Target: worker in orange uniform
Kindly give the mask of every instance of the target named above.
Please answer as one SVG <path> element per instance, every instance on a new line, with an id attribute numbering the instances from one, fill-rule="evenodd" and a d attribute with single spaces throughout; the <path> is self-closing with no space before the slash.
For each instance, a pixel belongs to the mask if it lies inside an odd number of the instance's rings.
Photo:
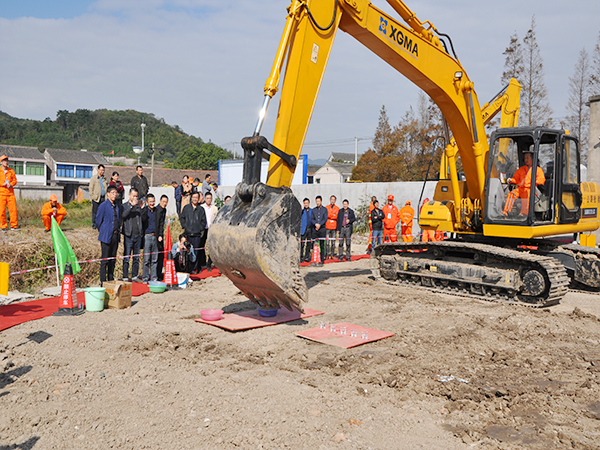
<path id="1" fill-rule="evenodd" d="M 402 238 L 403 242 L 412 242 L 413 240 L 412 231 L 414 214 L 414 210 L 411 206 L 411 201 L 407 200 L 404 207 L 401 208 L 399 212 L 400 213 L 401 229 Z"/>
<path id="2" fill-rule="evenodd" d="M 383 223 L 384 227 L 383 232 L 383 238 L 384 242 L 390 241 L 395 243 L 397 240 L 397 234 L 396 227 L 400 220 L 400 214 L 398 208 L 393 204 L 394 200 L 394 195 L 388 195 L 388 202 L 382 209 L 384 216 Z"/>
<path id="3" fill-rule="evenodd" d="M 336 196 L 332 195 L 330 198 L 330 204 L 325 207 L 327 211 L 328 215 L 326 225 L 326 244 L 325 249 L 326 251 L 325 258 L 335 258 L 335 251 L 337 236 L 337 220 L 340 209 L 336 204 Z"/>
<path id="4" fill-rule="evenodd" d="M 368 219 L 369 229 L 369 233 L 368 244 L 366 252 L 368 254 L 370 254 L 372 250 L 372 212 L 375 207 L 373 202 L 377 201 L 377 197 L 376 196 L 372 196 L 371 203 L 369 204 Z"/>
<path id="5" fill-rule="evenodd" d="M 512 209 L 517 198 L 521 198 L 521 207 L 520 216 L 527 216 L 529 211 L 529 202 L 531 187 L 532 170 L 533 156 L 531 152 L 524 152 L 523 156 L 525 165 L 521 166 L 515 173 L 512 178 L 507 179 L 508 183 L 516 185 L 516 188 L 509 192 L 504 209 L 503 214 L 504 216 L 508 216 Z M 536 169 L 536 185 L 540 185 L 545 183 L 545 177 L 542 169 L 538 166 Z"/>
<path id="6" fill-rule="evenodd" d="M 51 230 L 52 217 L 54 217 L 56 221 L 59 226 L 64 218 L 67 214 L 65 207 L 59 203 L 56 195 L 52 194 L 49 199 L 50 201 L 44 204 L 42 210 L 41 209 L 42 220 L 45 227 L 45 231 L 48 232 Z"/>
<path id="7" fill-rule="evenodd" d="M 15 231 L 19 229 L 18 225 L 16 199 L 14 193 L 14 187 L 17 183 L 16 176 L 14 170 L 8 167 L 8 156 L 2 155 L 0 159 L 1 168 L 0 173 L 0 227 L 3 231 L 7 231 L 8 227 L 6 216 L 6 209 L 8 205 L 11 229 Z"/>
<path id="8" fill-rule="evenodd" d="M 424 242 L 432 241 L 432 242 L 436 241 L 435 233 L 434 230 L 432 230 L 422 229 L 421 241 Z M 427 197 L 423 202 L 420 208 L 420 215 L 421 213 L 423 208 L 428 202 L 429 204 L 429 200 Z"/>

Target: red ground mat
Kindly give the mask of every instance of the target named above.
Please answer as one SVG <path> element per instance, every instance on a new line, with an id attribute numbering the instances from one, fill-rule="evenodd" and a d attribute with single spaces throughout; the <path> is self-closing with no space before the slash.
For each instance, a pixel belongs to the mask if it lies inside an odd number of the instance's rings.
<path id="1" fill-rule="evenodd" d="M 368 328 L 357 325 L 342 322 L 331 325 L 335 326 L 335 331 L 331 331 L 329 323 L 325 329 L 319 327 L 299 332 L 296 335 L 307 339 L 322 343 L 336 346 L 348 349 L 354 347 L 367 343 L 383 339 L 395 335 L 392 333 Z M 341 334 L 341 327 L 346 327 L 346 334 Z M 352 336 L 352 331 L 356 331 L 356 337 Z"/>
<path id="2" fill-rule="evenodd" d="M 310 309 L 305 309 L 305 313 L 303 314 L 296 310 L 290 311 L 286 309 L 280 309 L 275 317 L 264 317 L 260 316 L 257 310 L 253 310 L 227 314 L 223 314 L 222 319 L 215 321 L 206 321 L 200 318 L 194 321 L 219 327 L 231 331 L 237 331 L 273 325 L 310 317 L 317 315 L 324 314 L 324 312 Z"/>
<path id="3" fill-rule="evenodd" d="M 209 271 L 207 270 L 203 270 L 199 273 L 198 274 L 190 275 L 190 279 L 194 280 L 198 280 L 207 278 L 212 277 L 216 277 L 221 276 L 221 274 L 217 268 L 213 268 L 213 269 Z"/>
<path id="4" fill-rule="evenodd" d="M 351 261 L 355 261 L 363 259 L 370 259 L 370 255 L 366 254 L 362 254 L 364 255 L 352 255 L 351 257 Z M 342 262 L 344 261 L 338 261 L 337 258 L 333 259 L 330 258 L 325 260 L 324 264 Z M 299 265 L 303 267 L 307 266 L 309 266 L 312 264 L 309 262 L 303 262 Z"/>
<path id="5" fill-rule="evenodd" d="M 47 317 L 58 311 L 59 305 L 59 296 L 55 297 L 40 299 L 31 301 L 0 306 L 0 331 L 25 322 L 42 318 Z M 148 285 L 141 283 L 132 283 L 132 296 L 136 297 L 149 292 Z M 85 292 L 80 292 L 77 294 L 79 302 L 85 303 Z"/>

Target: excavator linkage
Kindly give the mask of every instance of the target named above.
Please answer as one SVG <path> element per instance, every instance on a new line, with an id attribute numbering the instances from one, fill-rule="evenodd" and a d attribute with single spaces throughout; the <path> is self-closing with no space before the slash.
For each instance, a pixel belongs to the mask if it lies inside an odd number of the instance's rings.
<path id="1" fill-rule="evenodd" d="M 293 307 L 303 313 L 303 303 L 307 301 L 308 290 L 299 269 L 300 257 L 300 227 L 301 205 L 288 187 L 274 188 L 259 182 L 248 184 L 241 182 L 236 188 L 236 192 L 231 201 L 222 207 L 211 225 L 207 243 L 211 258 L 215 266 L 225 275 L 252 301 L 263 307 L 277 307 L 284 306 L 291 311 Z"/>

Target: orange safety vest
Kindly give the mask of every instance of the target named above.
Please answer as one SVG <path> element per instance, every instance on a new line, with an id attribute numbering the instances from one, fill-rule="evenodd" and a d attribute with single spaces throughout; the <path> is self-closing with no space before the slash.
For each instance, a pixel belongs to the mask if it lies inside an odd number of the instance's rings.
<path id="1" fill-rule="evenodd" d="M 337 228 L 337 219 L 340 209 L 338 206 L 334 205 L 332 206 L 331 204 L 326 206 L 326 208 L 328 212 L 328 217 L 325 228 L 329 230 L 336 230 Z"/>

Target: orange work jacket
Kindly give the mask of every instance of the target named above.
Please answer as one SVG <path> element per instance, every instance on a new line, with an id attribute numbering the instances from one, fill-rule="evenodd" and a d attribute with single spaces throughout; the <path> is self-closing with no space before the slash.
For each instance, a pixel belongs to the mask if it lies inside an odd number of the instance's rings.
<path id="1" fill-rule="evenodd" d="M 407 205 L 406 205 L 399 210 L 400 215 L 400 219 L 402 223 L 402 226 L 412 227 L 413 223 L 414 214 L 414 210 L 411 206 Z"/>
<path id="2" fill-rule="evenodd" d="M 336 230 L 337 228 L 337 219 L 340 208 L 336 205 L 331 206 L 331 204 L 326 206 L 326 208 L 328 212 L 328 217 L 325 228 L 329 230 Z"/>
<path id="3" fill-rule="evenodd" d="M 5 175 L 4 169 L 0 167 L 0 193 L 4 194 L 13 193 L 13 188 L 17 183 L 16 175 L 13 169 L 8 168 Z M 10 187 L 5 187 L 5 181 L 8 180 Z"/>
<path id="4" fill-rule="evenodd" d="M 382 209 L 384 216 L 383 222 L 384 228 L 388 229 L 392 229 L 396 227 L 396 226 L 400 220 L 400 214 L 398 209 L 395 205 L 391 205 L 386 204 Z"/>
<path id="5" fill-rule="evenodd" d="M 41 211 L 41 215 L 44 216 L 53 216 L 53 211 L 51 201 L 49 201 L 43 205 L 43 207 Z M 65 216 L 67 215 L 67 211 L 65 207 L 61 204 L 57 202 L 56 206 L 57 210 L 57 216 Z"/>

